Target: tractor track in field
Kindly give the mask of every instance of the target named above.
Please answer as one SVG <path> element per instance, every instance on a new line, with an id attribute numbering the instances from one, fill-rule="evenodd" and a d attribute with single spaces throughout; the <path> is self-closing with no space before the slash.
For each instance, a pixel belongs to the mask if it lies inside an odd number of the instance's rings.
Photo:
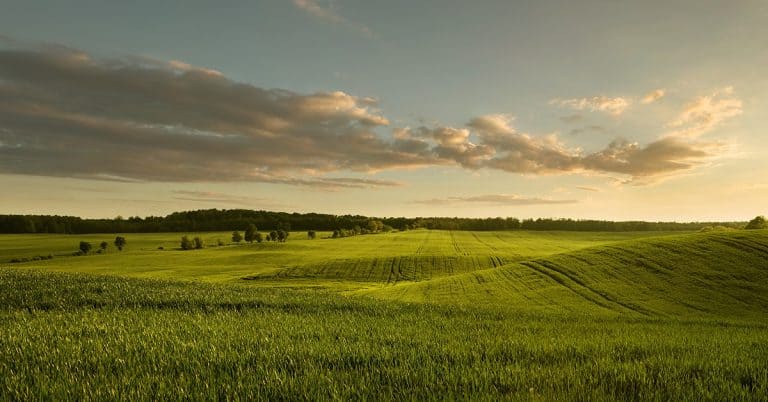
<path id="1" fill-rule="evenodd" d="M 653 313 L 647 310 L 635 305 L 623 302 L 612 296 L 604 292 L 592 288 L 575 275 L 571 274 L 560 268 L 558 268 L 556 264 L 545 261 L 529 261 L 525 262 L 521 262 L 521 264 L 540 273 L 549 277 L 572 291 L 583 298 L 595 304 L 613 310 L 617 309 L 611 306 L 617 305 L 626 309 L 647 316 L 653 315 Z M 568 285 L 569 281 L 576 285 Z"/>
<path id="2" fill-rule="evenodd" d="M 488 242 L 481 239 L 480 238 L 475 232 L 471 232 L 476 241 L 477 241 L 485 246 L 494 252 L 498 252 L 499 251 L 496 247 L 492 245 Z"/>

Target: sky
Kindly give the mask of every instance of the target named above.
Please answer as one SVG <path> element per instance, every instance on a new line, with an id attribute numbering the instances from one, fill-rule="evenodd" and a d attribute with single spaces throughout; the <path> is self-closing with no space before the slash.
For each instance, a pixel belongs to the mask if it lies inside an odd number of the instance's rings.
<path id="1" fill-rule="evenodd" d="M 53 214 L 98 217 L 164 215 L 175 211 L 214 208 L 238 208 L 378 216 L 563 217 L 580 219 L 706 221 L 745 220 L 768 211 L 768 72 L 768 2 L 764 1 L 415 1 L 292 0 L 242 1 L 0 1 L 0 213 Z"/>

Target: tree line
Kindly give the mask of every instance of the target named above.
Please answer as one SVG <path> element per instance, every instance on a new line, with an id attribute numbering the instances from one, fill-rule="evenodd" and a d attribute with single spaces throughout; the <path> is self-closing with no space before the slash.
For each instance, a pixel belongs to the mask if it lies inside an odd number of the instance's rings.
<path id="1" fill-rule="evenodd" d="M 163 217 L 137 217 L 106 219 L 87 219 L 69 216 L 31 215 L 0 215 L 0 233 L 61 233 L 65 234 L 108 233 L 196 232 L 207 231 L 228 231 L 235 227 L 247 227 L 252 224 L 269 232 L 282 230 L 286 232 L 311 230 L 324 231 L 342 231 L 362 233 L 364 229 L 370 230 L 369 225 L 372 220 L 382 223 L 382 227 L 373 231 L 396 230 L 406 230 L 422 228 L 431 229 L 484 231 L 513 230 L 613 231 L 657 231 L 696 230 L 717 226 L 743 228 L 747 222 L 663 222 L 584 220 L 543 218 L 535 219 L 502 218 L 420 217 L 416 218 L 396 217 L 374 218 L 358 215 L 338 215 L 311 213 L 293 213 L 238 209 L 225 210 L 208 209 L 173 213 Z"/>

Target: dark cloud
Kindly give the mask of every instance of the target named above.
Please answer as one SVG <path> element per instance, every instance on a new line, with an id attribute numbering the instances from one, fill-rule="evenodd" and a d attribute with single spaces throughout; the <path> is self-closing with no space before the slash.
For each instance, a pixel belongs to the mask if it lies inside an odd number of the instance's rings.
<path id="1" fill-rule="evenodd" d="M 725 145 L 715 142 L 696 142 L 670 137 L 665 137 L 643 146 L 621 139 L 613 141 L 604 149 L 591 153 L 585 153 L 577 149 L 569 148 L 554 135 L 538 137 L 518 132 L 511 126 L 512 118 L 505 115 L 486 115 L 471 120 L 467 126 L 475 130 L 475 143 L 471 142 L 468 132 L 451 136 L 451 148 L 455 154 L 449 156 L 464 167 L 473 168 L 487 167 L 520 174 L 547 174 L 585 172 L 619 173 L 630 176 L 634 179 L 641 178 L 647 179 L 656 176 L 663 176 L 690 169 L 701 164 L 706 159 L 716 155 Z M 447 128 L 437 128 L 432 130 L 434 138 L 444 138 L 439 133 L 445 133 Z M 419 130 L 424 137 L 425 128 Z M 482 153 L 475 152 L 482 148 Z"/>
<path id="2" fill-rule="evenodd" d="M 432 205 L 441 205 L 460 204 L 475 203 L 499 205 L 517 205 L 521 206 L 528 205 L 572 204 L 579 202 L 576 200 L 555 200 L 532 197 L 524 197 L 516 195 L 502 194 L 491 194 L 485 195 L 462 197 L 455 197 L 439 198 L 413 201 L 414 203 Z"/>
<path id="3" fill-rule="evenodd" d="M 586 133 L 605 133 L 608 131 L 605 127 L 598 125 L 590 125 L 585 127 L 577 128 L 573 129 L 569 131 L 569 135 L 578 135 Z"/>
<path id="4" fill-rule="evenodd" d="M 133 57 L 112 60 L 96 59 L 83 52 L 56 45 L 22 48 L 0 47 L 0 173 L 9 173 L 129 181 L 198 182 L 227 181 L 249 181 L 313 187 L 325 190 L 399 186 L 401 182 L 353 177 L 328 177 L 332 172 L 347 171 L 368 173 L 388 169 L 446 165 L 457 165 L 470 169 L 487 168 L 525 174 L 588 172 L 620 173 L 633 179 L 667 175 L 697 166 L 720 150 L 721 144 L 668 136 L 644 146 L 619 139 L 600 151 L 588 153 L 567 146 L 555 136 L 534 136 L 519 132 L 513 127 L 510 115 L 480 115 L 461 128 L 443 126 L 393 129 L 390 135 L 383 134 L 390 122 L 378 110 L 376 100 L 337 92 L 302 94 L 280 89 L 265 89 L 228 79 L 218 71 L 192 66 L 182 62 Z M 698 118 L 700 106 L 688 115 Z"/>
<path id="5" fill-rule="evenodd" d="M 189 182 L 200 181 L 256 181 L 318 186 L 353 187 L 392 186 L 393 182 L 355 179 L 294 178 L 315 176 L 332 171 L 347 170 L 364 172 L 401 167 L 420 166 L 430 162 L 428 149 L 401 141 L 381 139 L 373 130 L 389 122 L 375 110 L 376 100 L 335 92 L 304 95 L 277 89 L 264 89 L 230 80 L 213 70 L 196 68 L 177 61 L 165 63 L 149 59 L 98 60 L 80 51 L 48 46 L 40 49 L 5 49 L 0 51 L 0 172 L 11 173 L 77 177 Z"/>

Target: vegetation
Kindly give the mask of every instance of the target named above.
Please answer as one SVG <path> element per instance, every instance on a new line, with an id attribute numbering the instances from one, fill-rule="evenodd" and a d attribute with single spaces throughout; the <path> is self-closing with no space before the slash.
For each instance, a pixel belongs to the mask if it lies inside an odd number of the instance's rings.
<path id="1" fill-rule="evenodd" d="M 195 244 L 192 240 L 191 241 L 187 235 L 183 235 L 181 239 L 180 244 L 181 249 L 184 250 L 190 250 L 195 248 Z"/>
<path id="2" fill-rule="evenodd" d="M 190 254 L 178 250 L 178 234 L 134 234 L 130 251 L 75 258 L 68 257 L 18 263 L 0 272 L 0 399 L 227 399 L 350 399 L 627 400 L 762 400 L 768 392 L 768 230 L 736 230 L 678 234 L 651 232 L 620 233 L 517 231 L 484 232 L 412 230 L 336 239 L 294 236 L 291 241 L 208 248 Z M 0 235 L 0 259 L 71 250 L 72 235 Z M 202 243 L 212 243 L 227 233 L 195 233 Z M 81 235 L 83 241 L 99 244 L 98 235 Z"/>
<path id="3" fill-rule="evenodd" d="M 243 240 L 243 236 L 237 231 L 233 231 L 231 239 L 233 240 L 231 241 L 235 243 L 239 243 Z"/>
<path id="4" fill-rule="evenodd" d="M 765 217 L 763 216 L 757 216 L 748 223 L 745 228 L 748 229 L 752 230 L 759 229 L 768 229 L 768 222 L 767 222 Z"/>
<path id="5" fill-rule="evenodd" d="M 81 252 L 83 254 L 88 254 L 92 248 L 92 246 L 89 242 L 81 241 L 79 244 L 79 252 Z"/>
<path id="6" fill-rule="evenodd" d="M 375 218 L 356 215 L 334 215 L 310 213 L 305 214 L 247 210 L 238 209 L 232 210 L 209 209 L 174 213 L 164 217 L 138 217 L 107 219 L 84 219 L 76 217 L 28 215 L 0 215 L 0 233 L 57 233 L 74 234 L 97 233 L 142 233 L 228 231 L 234 228 L 244 228 L 252 224 L 264 230 L 311 230 L 332 231 L 337 229 L 352 230 L 357 227 L 371 230 L 371 221 L 381 222 L 384 226 L 372 231 L 386 231 L 391 228 L 406 230 L 421 228 L 443 230 L 493 231 L 506 230 L 527 230 L 610 231 L 614 232 L 629 231 L 695 231 L 707 226 L 743 227 L 745 222 L 695 222 L 689 223 L 667 222 L 618 222 L 591 220 L 553 219 L 530 219 L 522 220 L 515 218 L 455 218 L 446 217 L 424 218 L 407 218 L 403 217 Z"/>
<path id="7" fill-rule="evenodd" d="M 257 227 L 253 224 L 249 224 L 246 229 L 245 231 L 245 235 L 244 237 L 246 242 L 252 243 L 255 239 L 255 235 L 257 232 Z"/>
<path id="8" fill-rule="evenodd" d="M 122 251 L 125 246 L 126 246 L 127 242 L 125 237 L 121 236 L 116 236 L 114 243 L 116 247 L 119 251 Z"/>

